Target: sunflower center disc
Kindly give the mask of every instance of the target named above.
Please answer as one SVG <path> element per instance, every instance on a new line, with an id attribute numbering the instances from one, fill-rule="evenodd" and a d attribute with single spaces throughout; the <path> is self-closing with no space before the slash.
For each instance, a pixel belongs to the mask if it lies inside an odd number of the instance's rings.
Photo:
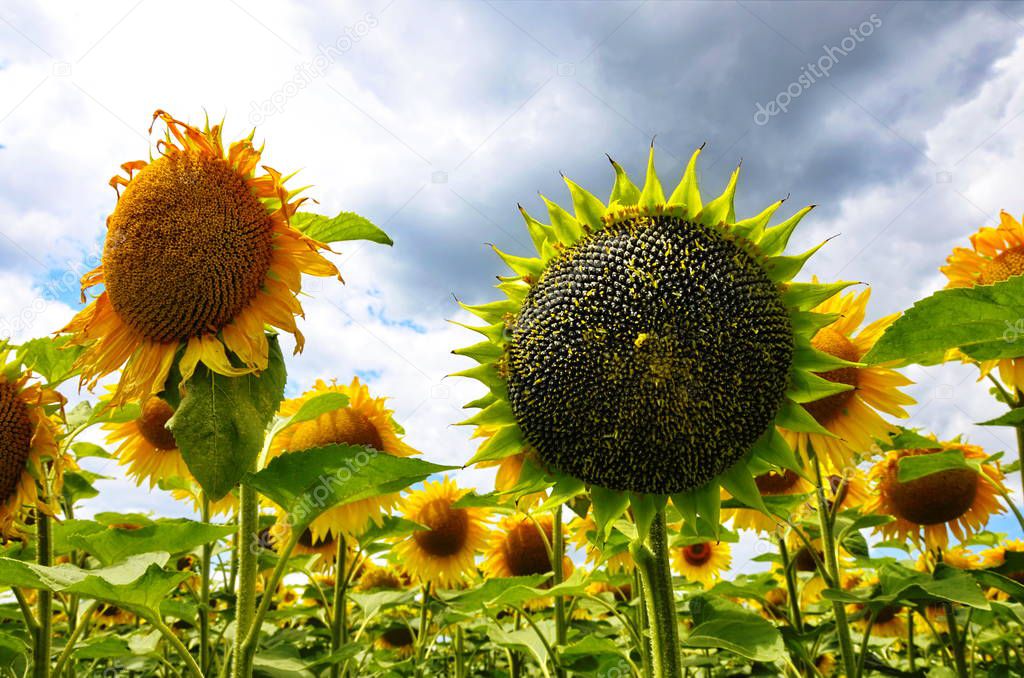
<path id="1" fill-rule="evenodd" d="M 1006 280 L 1013 276 L 1024 274 L 1024 246 L 1013 248 L 999 254 L 984 266 L 981 271 L 978 280 L 979 284 L 992 284 Z"/>
<path id="2" fill-rule="evenodd" d="M 794 472 L 788 469 L 781 473 L 777 473 L 773 471 L 754 477 L 755 482 L 761 494 L 769 496 L 786 494 L 784 493 L 796 485 L 799 480 L 799 476 Z"/>
<path id="3" fill-rule="evenodd" d="M 506 537 L 504 547 L 504 556 L 510 572 L 512 576 L 527 576 L 547 573 L 552 571 L 551 560 L 549 556 L 545 539 L 537 525 L 530 521 L 515 524 Z M 549 527 L 544 526 L 549 543 L 552 535 Z"/>
<path id="4" fill-rule="evenodd" d="M 832 382 L 853 386 L 851 390 L 837 393 L 803 405 L 806 410 L 820 423 L 824 424 L 845 410 L 855 393 L 858 382 L 857 367 L 843 367 L 816 375 Z M 818 331 L 812 341 L 812 346 L 822 352 L 850 362 L 858 362 L 860 357 L 858 349 L 847 337 L 832 328 L 827 327 Z"/>
<path id="5" fill-rule="evenodd" d="M 883 489 L 890 501 L 897 516 L 917 525 L 934 525 L 957 519 L 968 511 L 974 503 L 980 481 L 977 473 L 972 469 L 948 469 L 906 482 L 900 482 L 897 477 L 897 467 L 894 463 L 889 469 Z M 927 450 L 912 450 L 907 456 L 932 453 Z"/>
<path id="6" fill-rule="evenodd" d="M 684 547 L 683 551 L 683 555 L 688 564 L 692 566 L 699 566 L 705 564 L 711 559 L 712 553 L 711 547 L 705 543 L 693 544 Z"/>
<path id="7" fill-rule="evenodd" d="M 0 382 L 0 503 L 4 503 L 14 495 L 25 470 L 27 461 L 30 454 L 33 428 L 26 404 L 21 399 L 15 386 L 5 382 Z"/>
<path id="8" fill-rule="evenodd" d="M 413 645 L 415 639 L 413 633 L 406 627 L 400 627 L 396 626 L 389 629 L 382 634 L 382 638 L 387 646 L 394 648 L 401 648 Z"/>
<path id="9" fill-rule="evenodd" d="M 219 330 L 235 318 L 253 300 L 263 284 L 272 261 L 272 221 L 268 211 L 240 176 L 224 160 L 190 153 L 156 159 L 131 179 L 109 220 L 103 262 L 106 288 L 113 308 L 125 323 L 148 339 L 159 342 L 175 342 Z"/>
<path id="10" fill-rule="evenodd" d="M 168 403 L 157 397 L 150 397 L 143 406 L 140 417 L 135 422 L 140 435 L 155 448 L 160 451 L 167 451 L 176 449 L 177 445 L 172 432 L 165 427 L 167 422 L 175 413 Z"/>
<path id="11" fill-rule="evenodd" d="M 313 420 L 301 423 L 297 427 L 292 439 L 292 451 L 300 451 L 333 444 L 362 445 L 381 451 L 384 446 L 380 434 L 372 422 L 362 413 L 349 409 L 341 409 L 325 413 Z"/>
<path id="12" fill-rule="evenodd" d="M 446 557 L 458 553 L 464 545 L 468 535 L 469 519 L 465 509 L 452 509 L 450 501 L 442 498 L 433 500 L 424 505 L 416 517 L 416 521 L 430 529 L 413 532 L 413 537 L 418 546 L 429 554 L 438 557 Z"/>
<path id="13" fill-rule="evenodd" d="M 333 543 L 333 540 L 323 539 L 324 538 L 314 539 L 312 531 L 308 528 L 301 533 L 297 543 L 306 548 L 315 549 L 320 549 L 329 544 Z"/>
<path id="14" fill-rule="evenodd" d="M 520 427 L 545 462 L 584 481 L 607 488 L 644 493 L 674 493 L 698 488 L 739 460 L 772 423 L 786 391 L 793 350 L 793 335 L 787 311 L 774 284 L 751 255 L 716 230 L 668 216 L 636 217 L 586 237 L 553 262 L 529 292 L 514 323 L 507 356 L 509 400 Z"/>

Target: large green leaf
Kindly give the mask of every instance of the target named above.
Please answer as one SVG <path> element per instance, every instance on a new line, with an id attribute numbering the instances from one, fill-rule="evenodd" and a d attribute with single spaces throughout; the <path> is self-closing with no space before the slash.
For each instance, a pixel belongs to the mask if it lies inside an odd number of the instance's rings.
<path id="1" fill-rule="evenodd" d="M 162 569 L 169 557 L 168 552 L 155 552 L 133 556 L 115 566 L 90 570 L 86 570 L 70 565 L 52 567 L 0 557 L 0 585 L 49 590 L 55 592 L 77 593 L 84 597 L 110 602 L 118 606 L 151 615 L 157 611 L 163 599 L 191 574 L 186 572 L 173 572 Z"/>
<path id="2" fill-rule="evenodd" d="M 276 337 L 269 337 L 270 351 L 268 368 L 261 373 L 232 378 L 216 374 L 200 363 L 192 377 L 184 386 L 185 393 L 173 417 L 168 423 L 189 470 L 212 500 L 223 498 L 253 465 L 262 448 L 267 428 L 283 397 L 286 375 L 283 357 Z"/>
<path id="3" fill-rule="evenodd" d="M 727 650 L 750 660 L 772 662 L 786 657 L 785 645 L 778 629 L 759 615 L 725 599 L 712 595 L 705 595 L 690 600 L 690 609 L 694 619 L 694 627 L 683 642 L 685 646 L 697 648 L 718 648 Z"/>
<path id="4" fill-rule="evenodd" d="M 94 531 L 68 536 L 68 543 L 93 555 L 103 564 L 108 566 L 122 561 L 131 556 L 161 550 L 171 550 L 175 553 L 186 553 L 204 544 L 213 542 L 234 532 L 234 526 L 215 525 L 184 519 L 165 519 L 137 529 L 105 528 L 101 531 Z"/>
<path id="5" fill-rule="evenodd" d="M 1024 356 L 1024 327 L 1018 324 L 1024 316 L 1024 276 L 1015 276 L 1005 281 L 990 285 L 942 290 L 918 302 L 894 322 L 864 358 L 867 363 L 890 362 L 927 364 L 941 361 L 946 350 L 958 348 L 977 360 Z"/>
<path id="6" fill-rule="evenodd" d="M 393 241 L 385 232 L 365 218 L 354 213 L 348 212 L 340 212 L 335 218 L 316 214 L 300 212 L 295 214 L 291 218 L 291 224 L 307 236 L 322 243 L 345 241 L 363 240 L 388 245 L 393 245 Z"/>
<path id="7" fill-rule="evenodd" d="M 397 492 L 436 473 L 452 470 L 458 467 L 440 465 L 411 457 L 398 457 L 378 452 L 368 447 L 343 445 L 330 445 L 305 451 L 288 453 L 275 458 L 262 471 L 247 474 L 242 481 L 278 504 L 290 514 L 293 528 L 304 527 L 319 515 L 331 507 L 389 493 Z"/>
<path id="8" fill-rule="evenodd" d="M 898 462 L 898 481 L 907 482 L 937 473 L 950 470 L 976 470 L 965 460 L 962 450 L 956 449 L 948 449 L 927 454 L 902 457 Z"/>
<path id="9" fill-rule="evenodd" d="M 1024 424 L 1024 407 L 1013 409 L 996 418 L 978 423 L 978 425 L 987 426 L 1019 426 Z"/>
<path id="10" fill-rule="evenodd" d="M 74 363 L 84 348 L 77 346 L 68 346 L 70 334 L 57 337 L 47 337 L 32 339 L 19 346 L 17 350 L 17 356 L 23 365 L 42 377 L 47 384 L 58 384 L 66 380 L 75 374 Z"/>

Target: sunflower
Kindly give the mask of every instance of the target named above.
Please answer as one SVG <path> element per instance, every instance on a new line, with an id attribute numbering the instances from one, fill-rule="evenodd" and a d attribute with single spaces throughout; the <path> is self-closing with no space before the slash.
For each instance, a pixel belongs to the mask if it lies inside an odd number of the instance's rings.
<path id="1" fill-rule="evenodd" d="M 376 565 L 370 564 L 364 570 L 358 581 L 356 588 L 362 592 L 377 590 L 399 590 L 407 588 L 408 583 L 404 579 L 401 573 L 390 567 L 381 567 Z"/>
<path id="2" fill-rule="evenodd" d="M 319 556 L 314 563 L 315 569 L 322 571 L 331 570 L 337 557 L 338 545 L 337 538 L 329 534 L 317 535 L 308 527 L 303 530 L 292 552 L 292 556 Z M 279 515 L 277 521 L 270 527 L 269 536 L 275 550 L 280 551 L 291 538 L 292 529 L 283 515 Z M 352 555 L 351 549 L 347 552 Z"/>
<path id="3" fill-rule="evenodd" d="M 786 469 L 778 471 L 771 471 L 755 476 L 754 481 L 761 495 L 765 497 L 807 494 L 813 491 L 813 486 L 793 470 Z M 726 509 L 721 512 L 721 518 L 723 522 L 732 519 L 732 526 L 736 529 L 747 529 L 759 532 L 771 533 L 777 530 L 779 526 L 774 518 L 760 511 L 751 509 L 743 508 L 739 509 Z"/>
<path id="4" fill-rule="evenodd" d="M 709 587 L 722 576 L 723 571 L 728 570 L 731 565 L 732 558 L 730 546 L 726 543 L 709 541 L 693 543 L 682 546 L 673 547 L 671 553 L 672 566 L 675 571 L 689 581 L 698 582 L 705 588 Z"/>
<path id="5" fill-rule="evenodd" d="M 603 565 L 606 571 L 612 574 L 624 572 L 632 572 L 634 568 L 634 563 L 628 548 L 628 542 L 616 543 L 608 539 L 603 545 L 599 544 L 596 539 L 598 529 L 593 517 L 589 514 L 584 517 L 575 517 L 568 524 L 566 528 L 567 541 L 574 546 L 584 551 L 587 563 L 595 567 Z"/>
<path id="6" fill-rule="evenodd" d="M 926 550 L 921 553 L 916 563 L 916 569 L 923 572 L 931 572 L 935 570 L 936 564 L 940 561 L 951 567 L 964 570 L 977 569 L 984 566 L 984 559 L 981 554 L 977 554 L 966 549 L 961 546 L 941 548 L 931 550 Z"/>
<path id="7" fill-rule="evenodd" d="M 945 548 L 948 543 L 948 531 L 962 541 L 985 526 L 990 515 L 1004 512 L 996 486 L 1005 490 L 1002 473 L 995 465 L 980 463 L 980 473 L 972 468 L 951 468 L 905 482 L 898 480 L 899 460 L 906 457 L 938 453 L 940 449 L 891 450 L 870 469 L 869 476 L 874 483 L 872 496 L 862 509 L 865 513 L 894 516 L 895 520 L 875 528 L 888 539 L 911 540 L 920 545 L 923 532 L 925 545 L 929 548 Z M 954 442 L 942 443 L 942 449 L 962 451 L 965 461 L 979 463 L 987 458 L 980 447 Z"/>
<path id="8" fill-rule="evenodd" d="M 905 419 L 908 415 L 903 406 L 916 402 L 899 389 L 912 383 L 909 379 L 894 370 L 882 367 L 858 364 L 890 325 L 899 317 L 898 313 L 881 318 L 858 330 L 864 320 L 871 290 L 838 295 L 822 302 L 814 310 L 819 313 L 838 317 L 835 321 L 817 331 L 811 342 L 816 349 L 850 364 L 816 374 L 828 381 L 847 385 L 851 389 L 808 403 L 803 406 L 831 436 L 818 433 L 783 430 L 783 435 L 789 444 L 806 458 L 811 447 L 837 471 L 851 466 L 851 455 L 865 453 L 872 449 L 877 438 L 884 439 L 895 430 L 878 412 Z"/>
<path id="9" fill-rule="evenodd" d="M 203 492 L 198 483 L 193 480 L 186 480 L 184 486 L 171 488 L 171 493 L 175 500 L 190 502 L 197 513 L 202 512 Z M 238 497 L 234 490 L 218 500 L 208 502 L 211 516 L 235 514 L 239 504 Z M 191 475 L 187 477 L 191 479 Z"/>
<path id="10" fill-rule="evenodd" d="M 253 146 L 251 136 L 223 147 L 220 125 L 198 129 L 157 110 L 153 117 L 166 125 L 166 137 L 156 143 L 159 157 L 151 161 L 133 161 L 121 165 L 127 176 L 116 176 L 109 182 L 120 192 L 113 213 L 107 218 L 107 235 L 100 266 L 82 277 L 83 299 L 86 289 L 102 284 L 105 289 L 61 331 L 73 334 L 73 343 L 87 346 L 76 364 L 90 389 L 101 378 L 124 367 L 111 403 L 116 406 L 145 399 L 162 391 L 176 356 L 183 382 L 192 375 L 199 361 L 218 374 L 233 376 L 260 371 L 268 366 L 269 346 L 263 327 L 268 324 L 294 334 L 298 351 L 304 343 L 294 319 L 303 313 L 298 301 L 301 273 L 336 277 L 338 269 L 318 252 L 327 248 L 292 227 L 289 221 L 303 200 L 285 188 L 283 176 L 268 167 L 256 174 L 262 151 Z"/>
<path id="11" fill-rule="evenodd" d="M 92 622 L 97 626 L 101 628 L 112 628 L 117 626 L 133 624 L 137 618 L 133 613 L 111 604 L 104 604 L 95 610 L 92 615 Z"/>
<path id="12" fill-rule="evenodd" d="M 487 543 L 486 511 L 479 508 L 453 508 L 453 504 L 469 491 L 459 489 L 454 481 L 446 476 L 438 483 L 425 482 L 422 489 L 411 493 L 403 499 L 401 509 L 405 518 L 428 528 L 415 531 L 394 547 L 395 554 L 405 570 L 422 582 L 445 588 L 452 587 L 472 577 L 475 572 L 475 557 Z"/>
<path id="13" fill-rule="evenodd" d="M 172 432 L 165 426 L 175 411 L 166 401 L 156 396 L 150 396 L 139 406 L 122 408 L 120 415 L 112 421 L 103 424 L 102 428 L 109 432 L 106 439 L 113 444 L 119 444 L 115 453 L 121 466 L 126 467 L 126 473 L 138 485 L 148 482 L 150 490 L 160 482 L 173 478 L 192 478 Z"/>
<path id="14" fill-rule="evenodd" d="M 293 416 L 308 400 L 327 393 L 340 393 L 348 397 L 347 406 L 320 415 L 315 419 L 299 423 L 286 429 L 276 436 L 269 449 L 268 460 L 286 453 L 297 452 L 334 444 L 365 446 L 393 456 L 404 457 L 419 453 L 401 440 L 399 430 L 392 418 L 393 411 L 385 407 L 385 398 L 371 396 L 368 388 L 356 376 L 348 386 L 318 380 L 312 389 L 297 398 L 285 401 L 281 406 L 279 414 L 283 417 Z M 330 508 L 315 519 L 309 527 L 317 539 L 338 534 L 359 535 L 371 519 L 379 525 L 383 511 L 391 511 L 401 495 L 394 493 L 360 500 Z"/>
<path id="15" fill-rule="evenodd" d="M 902 606 L 897 604 L 888 604 L 874 611 L 874 621 L 871 627 L 872 636 L 883 638 L 904 638 L 907 633 L 907 615 L 913 613 Z M 863 632 L 867 629 L 872 612 L 868 611 L 865 605 L 859 603 L 848 606 L 851 615 L 857 615 L 853 624 Z"/>
<path id="16" fill-rule="evenodd" d="M 522 211 L 538 256 L 523 257 L 497 252 L 513 273 L 498 284 L 506 299 L 465 309 L 484 320 L 482 342 L 456 351 L 480 364 L 457 374 L 479 380 L 488 388 L 488 394 L 466 406 L 482 410 L 463 423 L 495 431 L 472 461 L 494 460 L 520 453 L 527 443 L 545 467 L 602 488 L 684 498 L 710 483 L 749 482 L 748 452 L 761 461 L 780 451 L 774 425 L 828 434 L 797 404 L 851 389 L 848 385 L 816 377 L 810 370 L 847 364 L 811 347 L 812 333 L 832 319 L 810 310 L 846 286 L 790 282 L 813 252 L 783 256 L 789 237 L 810 206 L 774 228 L 767 225 L 783 201 L 778 201 L 753 218 L 737 222 L 733 208 L 738 169 L 722 195 L 704 204 L 696 179 L 697 150 L 676 189 L 666 198 L 655 170 L 653 145 L 642 190 L 613 162 L 616 178 L 608 205 L 566 178 L 576 215 L 545 199 L 552 223 L 543 224 Z"/>
<path id="17" fill-rule="evenodd" d="M 497 468 L 494 482 L 495 490 L 500 494 L 510 494 L 521 483 L 524 467 L 532 454 L 527 448 L 518 453 L 498 459 L 480 461 L 474 465 L 478 468 Z M 524 495 L 516 499 L 516 505 L 524 510 L 534 507 L 544 501 L 547 497 L 547 493 L 543 491 Z M 475 432 L 473 437 L 485 437 L 484 445 L 494 435 L 495 431 L 487 429 L 480 429 Z"/>
<path id="18" fill-rule="evenodd" d="M 1015 553 L 1024 553 L 1024 540 L 1006 540 L 998 546 L 981 551 L 980 556 L 982 566 L 988 568 L 993 568 L 1002 567 L 1006 562 L 1006 555 L 1008 552 Z M 1024 578 L 1021 574 L 1018 574 L 1018 579 Z"/>
<path id="19" fill-rule="evenodd" d="M 545 574 L 553 571 L 550 548 L 552 544 L 554 522 L 551 514 L 532 515 L 519 514 L 503 518 L 496 529 L 490 533 L 488 548 L 481 569 L 488 578 L 518 577 Z M 564 575 L 568 576 L 574 568 L 571 560 L 565 556 L 562 565 Z"/>
<path id="20" fill-rule="evenodd" d="M 993 284 L 1024 273 L 1024 226 L 1006 212 L 1001 211 L 999 227 L 983 227 L 970 236 L 971 248 L 956 247 L 947 259 L 947 265 L 940 268 L 948 279 L 947 288 L 968 287 Z M 1001 379 L 1008 387 L 1018 390 L 1024 389 L 1024 358 L 1006 358 L 998 360 L 979 361 L 982 379 L 997 367 Z"/>
<path id="21" fill-rule="evenodd" d="M 71 462 L 60 453 L 56 440 L 57 428 L 49 416 L 54 410 L 63 406 L 65 401 L 60 394 L 31 381 L 31 374 L 23 371 L 16 363 L 8 363 L 9 349 L 2 349 L 0 353 L 0 461 L 0 535 L 17 538 L 21 534 L 14 523 L 25 507 L 32 507 L 51 516 L 57 511 L 63 468 Z M 46 462 L 51 462 L 52 476 L 47 470 Z M 46 479 L 41 491 L 38 479 Z"/>
<path id="22" fill-rule="evenodd" d="M 823 677 L 828 678 L 836 674 L 837 667 L 838 663 L 833 654 L 829 653 L 825 653 L 818 656 L 814 661 L 815 668 Z"/>
<path id="23" fill-rule="evenodd" d="M 401 624 L 392 626 L 380 633 L 374 643 L 375 648 L 396 653 L 399 657 L 406 658 L 411 657 L 414 653 L 416 638 L 416 633 L 407 625 Z"/>

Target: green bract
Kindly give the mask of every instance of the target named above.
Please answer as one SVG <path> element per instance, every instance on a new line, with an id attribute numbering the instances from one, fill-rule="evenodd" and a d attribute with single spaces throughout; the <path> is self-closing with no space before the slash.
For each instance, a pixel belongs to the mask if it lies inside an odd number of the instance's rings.
<path id="1" fill-rule="evenodd" d="M 475 460 L 494 460 L 532 448 L 545 466 L 598 487 L 637 494 L 673 495 L 690 493 L 717 482 L 699 495 L 717 498 L 720 483 L 741 499 L 752 482 L 746 459 L 759 468 L 791 464 L 792 454 L 775 434 L 774 423 L 796 431 L 824 432 L 799 405 L 850 389 L 812 374 L 850 364 L 811 348 L 813 332 L 835 319 L 809 310 L 847 285 L 790 282 L 818 247 L 797 255 L 784 254 L 789 237 L 811 206 L 772 228 L 768 223 L 783 201 L 778 201 L 753 218 L 736 221 L 733 205 L 738 169 L 721 195 L 705 204 L 696 179 L 696 151 L 680 181 L 667 200 L 655 170 L 652 147 L 645 184 L 640 190 L 614 161 L 616 180 L 607 205 L 568 179 L 575 215 L 546 199 L 551 224 L 543 224 L 522 211 L 538 255 L 526 258 L 498 252 L 515 274 L 500 281 L 506 300 L 465 308 L 488 323 L 476 329 L 486 341 L 458 351 L 481 364 L 460 374 L 487 384 L 490 394 L 469 405 L 483 410 L 467 421 L 491 434 Z"/>

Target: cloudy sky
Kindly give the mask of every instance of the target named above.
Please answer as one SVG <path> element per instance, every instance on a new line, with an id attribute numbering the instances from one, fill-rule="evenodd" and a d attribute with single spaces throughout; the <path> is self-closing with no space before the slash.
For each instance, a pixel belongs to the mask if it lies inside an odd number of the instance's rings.
<path id="1" fill-rule="evenodd" d="M 435 462 L 462 463 L 473 451 L 467 431 L 450 425 L 464 416 L 460 405 L 477 394 L 474 384 L 443 377 L 467 365 L 448 352 L 474 338 L 445 320 L 460 317 L 454 298 L 476 303 L 494 298 L 494 276 L 504 271 L 486 244 L 524 254 L 530 246 L 515 203 L 542 215 L 539 193 L 565 200 L 560 171 L 605 196 L 613 181 L 605 152 L 639 176 L 653 136 L 663 177 L 677 175 L 692 149 L 706 142 L 701 180 L 712 191 L 743 161 L 737 212 L 744 216 L 789 193 L 788 210 L 816 203 L 794 247 L 839 234 L 813 261 L 807 274 L 863 281 L 873 287 L 872 318 L 901 309 L 944 284 L 937 267 L 977 226 L 997 224 L 999 210 L 1024 213 L 1024 8 L 1004 3 L 524 2 L 270 2 L 200 1 L 112 0 L 103 3 L 37 2 L 0 7 L 0 284 L 0 332 L 22 339 L 57 330 L 79 307 L 76 280 L 99 249 L 115 195 L 106 182 L 122 162 L 149 155 L 149 120 L 156 107 L 196 122 L 226 117 L 226 135 L 237 138 L 256 125 L 267 163 L 285 172 L 297 169 L 323 213 L 356 210 L 392 234 L 395 248 L 352 243 L 337 257 L 348 285 L 310 280 L 305 304 L 307 349 L 290 363 L 290 393 L 300 392 L 316 378 L 363 376 L 377 392 L 389 395 L 411 442 Z M 911 423 L 947 437 L 963 433 L 992 452 L 1015 447 L 1010 430 L 971 426 L 998 411 L 967 367 L 910 369 L 917 384 Z M 168 500 L 117 479 L 106 482 L 111 509 L 176 512 Z M 473 471 L 462 482 L 486 484 L 489 476 Z"/>

